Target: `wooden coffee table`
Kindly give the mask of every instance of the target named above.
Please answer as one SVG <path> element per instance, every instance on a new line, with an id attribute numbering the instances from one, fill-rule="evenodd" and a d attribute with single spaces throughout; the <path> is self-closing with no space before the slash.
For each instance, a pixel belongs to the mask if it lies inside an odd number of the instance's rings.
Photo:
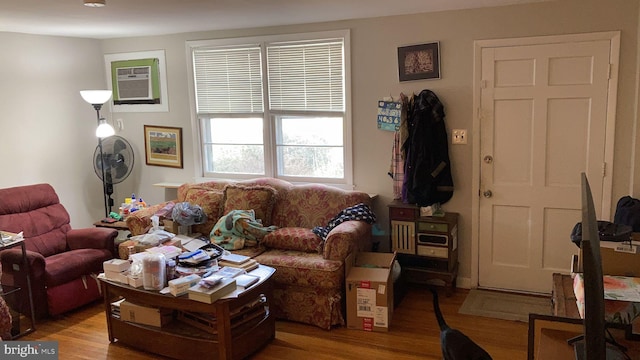
<path id="1" fill-rule="evenodd" d="M 261 265 L 250 273 L 260 276 L 260 281 L 235 297 L 221 299 L 211 304 L 190 300 L 187 295 L 176 297 L 169 294 L 163 295 L 156 291 L 149 291 L 101 278 L 101 283 L 110 342 L 122 343 L 141 350 L 166 356 L 177 359 L 244 359 L 270 342 L 275 336 L 275 318 L 269 310 L 268 302 L 272 295 L 273 286 L 272 279 L 275 269 Z M 142 305 L 173 310 L 174 319 L 169 323 L 161 327 L 148 326 L 120 320 L 118 315 L 113 313 L 111 303 L 124 297 L 129 302 Z"/>

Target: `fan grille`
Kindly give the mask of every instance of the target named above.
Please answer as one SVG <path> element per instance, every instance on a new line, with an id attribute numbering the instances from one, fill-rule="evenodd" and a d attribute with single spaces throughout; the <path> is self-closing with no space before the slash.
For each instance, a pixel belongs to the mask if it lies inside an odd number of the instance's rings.
<path id="1" fill-rule="evenodd" d="M 119 136 L 111 136 L 102 140 L 102 157 L 104 160 L 104 169 L 105 177 L 104 181 L 109 184 L 116 184 L 121 182 L 127 178 L 133 169 L 134 161 L 134 156 L 132 148 L 128 141 Z M 94 170 L 99 179 L 103 181 L 102 170 L 102 160 L 100 154 L 100 145 L 98 145 L 94 153 Z"/>

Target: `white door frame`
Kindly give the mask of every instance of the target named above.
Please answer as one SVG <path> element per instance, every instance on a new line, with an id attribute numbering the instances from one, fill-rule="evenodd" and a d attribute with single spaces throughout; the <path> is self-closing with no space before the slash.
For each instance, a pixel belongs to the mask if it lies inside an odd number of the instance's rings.
<path id="1" fill-rule="evenodd" d="M 611 42 L 610 70 L 608 94 L 605 142 L 605 153 L 606 173 L 603 179 L 603 190 L 602 205 L 600 210 L 601 218 L 605 220 L 611 219 L 612 183 L 614 148 L 615 129 L 620 41 L 620 31 L 562 35 L 543 36 L 520 38 L 481 40 L 474 41 L 473 113 L 472 136 L 473 141 L 472 156 L 472 192 L 471 257 L 471 288 L 477 288 L 479 280 L 479 244 L 480 170 L 481 158 L 480 147 L 481 89 L 482 61 L 482 49 L 488 48 L 574 42 L 607 40 Z"/>

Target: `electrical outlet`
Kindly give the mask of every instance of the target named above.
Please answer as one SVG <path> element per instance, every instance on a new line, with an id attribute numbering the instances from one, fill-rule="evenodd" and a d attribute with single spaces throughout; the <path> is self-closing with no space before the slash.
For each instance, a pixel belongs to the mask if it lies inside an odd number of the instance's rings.
<path id="1" fill-rule="evenodd" d="M 467 130 L 465 129 L 453 129 L 452 132 L 452 144 L 467 144 Z"/>
<path id="2" fill-rule="evenodd" d="M 124 130 L 124 126 L 123 119 L 119 118 L 116 120 L 118 127 L 119 131 L 120 131 Z"/>

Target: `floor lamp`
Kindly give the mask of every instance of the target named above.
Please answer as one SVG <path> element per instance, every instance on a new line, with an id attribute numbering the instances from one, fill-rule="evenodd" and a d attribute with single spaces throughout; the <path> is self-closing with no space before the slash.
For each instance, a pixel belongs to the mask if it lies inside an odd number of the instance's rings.
<path id="1" fill-rule="evenodd" d="M 105 119 L 100 117 L 100 110 L 103 104 L 107 102 L 112 97 L 112 91 L 108 90 L 84 90 L 79 92 L 85 101 L 93 106 L 96 111 L 98 126 L 96 130 L 96 135 L 98 138 L 98 145 L 100 157 L 100 164 L 102 177 L 105 218 L 109 218 L 110 208 L 107 197 L 107 186 L 104 156 L 103 155 L 103 151 L 102 140 L 107 137 L 114 135 L 115 131 L 111 125 L 107 123 Z"/>

